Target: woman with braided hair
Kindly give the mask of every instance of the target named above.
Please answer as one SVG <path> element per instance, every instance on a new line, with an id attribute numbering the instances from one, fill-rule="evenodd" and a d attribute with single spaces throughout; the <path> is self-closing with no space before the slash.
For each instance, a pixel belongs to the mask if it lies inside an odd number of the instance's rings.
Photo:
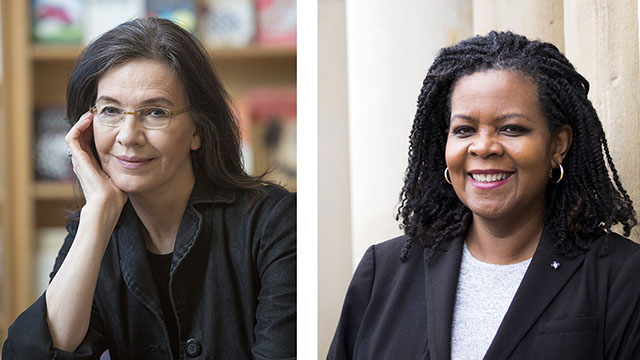
<path id="1" fill-rule="evenodd" d="M 492 32 L 485 36 L 478 36 L 441 50 L 424 80 L 410 137 L 409 161 L 398 214 L 406 235 L 368 248 L 347 291 L 340 321 L 329 353 L 328 359 L 578 359 L 637 359 L 640 353 L 640 282 L 635 278 L 640 271 L 640 246 L 610 231 L 618 223 L 627 237 L 637 222 L 630 198 L 621 183 L 596 112 L 587 97 L 589 85 L 555 46 L 508 32 Z"/>

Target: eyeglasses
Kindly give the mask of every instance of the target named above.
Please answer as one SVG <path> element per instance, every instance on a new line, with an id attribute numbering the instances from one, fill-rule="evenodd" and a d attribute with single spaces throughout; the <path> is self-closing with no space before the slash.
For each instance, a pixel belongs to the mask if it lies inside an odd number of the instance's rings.
<path id="1" fill-rule="evenodd" d="M 94 115 L 94 120 L 101 125 L 112 127 L 118 127 L 123 122 L 126 115 L 134 115 L 144 129 L 160 129 L 168 126 L 172 118 L 189 111 L 189 107 L 174 111 L 158 107 L 153 107 L 143 108 L 136 111 L 125 111 L 124 109 L 110 105 L 106 105 L 99 107 L 95 105 L 88 110 Z"/>

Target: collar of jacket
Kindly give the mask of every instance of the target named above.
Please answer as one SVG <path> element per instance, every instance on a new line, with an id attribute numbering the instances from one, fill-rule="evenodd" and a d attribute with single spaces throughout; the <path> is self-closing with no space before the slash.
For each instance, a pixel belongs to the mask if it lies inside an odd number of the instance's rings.
<path id="1" fill-rule="evenodd" d="M 189 201 L 189 205 L 193 205 L 207 203 L 213 204 L 214 203 L 234 203 L 236 196 L 235 191 L 229 189 L 225 189 L 217 187 L 202 175 L 196 173 L 196 180 Z"/>
<path id="2" fill-rule="evenodd" d="M 119 259 L 121 274 L 127 286 L 133 294 L 153 312 L 159 320 L 162 315 L 159 299 L 148 260 L 146 246 L 144 242 L 144 226 L 128 200 L 122 211 L 119 223 L 112 236 L 111 242 L 116 246 Z M 197 177 L 187 206 L 179 227 L 175 242 L 170 271 L 169 292 L 173 293 L 173 279 L 174 275 L 195 244 L 201 232 L 203 221 L 203 214 L 194 206 L 201 204 L 230 204 L 236 200 L 235 191 L 216 188 L 213 184 L 201 177 Z"/>
<path id="3" fill-rule="evenodd" d="M 484 358 L 489 359 L 507 359 L 545 309 L 583 262 L 585 256 L 567 257 L 560 255 L 553 245 L 553 234 L 545 228 L 535 253 L 510 306 Z M 451 335 L 454 306 L 461 261 L 464 237 L 462 236 L 443 243 L 438 252 L 430 261 L 426 261 L 430 250 L 425 248 L 424 255 L 425 284 L 429 351 L 433 360 L 449 360 L 451 351 Z M 561 266 L 556 270 L 550 265 L 557 260 Z"/>

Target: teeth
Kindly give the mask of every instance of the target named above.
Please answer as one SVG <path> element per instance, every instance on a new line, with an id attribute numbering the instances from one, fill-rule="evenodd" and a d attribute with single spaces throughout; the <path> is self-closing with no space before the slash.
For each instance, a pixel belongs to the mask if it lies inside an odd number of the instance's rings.
<path id="1" fill-rule="evenodd" d="M 507 178 L 512 174 L 508 173 L 504 173 L 484 174 L 476 174 L 474 173 L 470 176 L 476 181 L 486 183 L 499 181 Z"/>

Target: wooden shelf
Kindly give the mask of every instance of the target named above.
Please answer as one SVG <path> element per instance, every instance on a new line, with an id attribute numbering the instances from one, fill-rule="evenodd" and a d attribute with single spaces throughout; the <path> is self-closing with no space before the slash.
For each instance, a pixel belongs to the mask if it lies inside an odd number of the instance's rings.
<path id="1" fill-rule="evenodd" d="M 237 59 L 254 59 L 291 58 L 296 56 L 297 51 L 295 47 L 282 47 L 255 45 L 238 48 L 209 48 L 208 51 L 214 60 Z M 84 47 L 84 45 L 66 45 L 62 44 L 50 45 L 36 44 L 31 46 L 30 53 L 31 58 L 36 61 L 74 61 Z"/>
<path id="2" fill-rule="evenodd" d="M 36 182 L 34 185 L 34 195 L 37 200 L 72 200 L 75 196 L 72 183 L 70 182 L 63 182 L 44 181 L 40 182 Z"/>
<path id="3" fill-rule="evenodd" d="M 39 60 L 44 61 L 55 60 L 74 61 L 84 47 L 81 45 L 32 45 L 31 48 L 30 55 L 33 60 Z"/>
<path id="4" fill-rule="evenodd" d="M 279 58 L 289 58 L 296 57 L 297 51 L 296 47 L 271 47 L 256 45 L 252 45 L 244 48 L 215 48 L 207 50 L 214 60 L 229 59 L 256 59 Z"/>

